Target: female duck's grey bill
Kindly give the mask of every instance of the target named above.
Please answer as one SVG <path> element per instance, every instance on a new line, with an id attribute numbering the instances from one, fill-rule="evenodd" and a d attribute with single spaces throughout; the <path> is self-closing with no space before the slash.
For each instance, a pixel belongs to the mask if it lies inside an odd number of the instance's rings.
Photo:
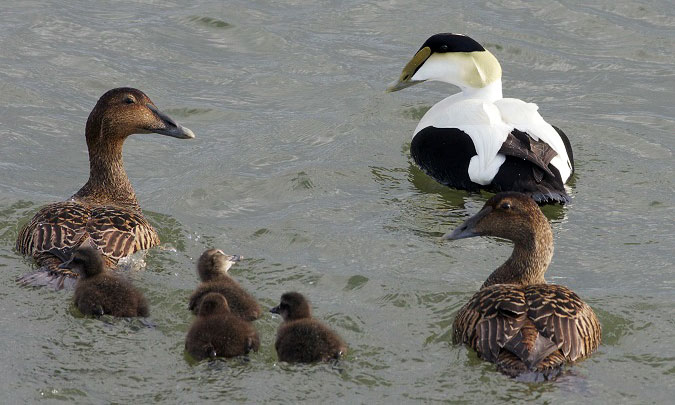
<path id="1" fill-rule="evenodd" d="M 405 66 L 398 80 L 391 85 L 385 90 L 388 92 L 393 92 L 424 82 L 419 80 L 411 80 L 411 79 L 422 64 L 428 59 L 431 54 L 431 49 L 428 47 L 422 47 L 415 55 Z"/>
<path id="2" fill-rule="evenodd" d="M 170 117 L 156 108 L 156 107 L 150 104 L 145 105 L 162 121 L 163 127 L 147 129 L 152 132 L 177 138 L 182 139 L 191 139 L 195 138 L 194 133 L 189 129 L 180 125 Z"/>
<path id="3" fill-rule="evenodd" d="M 455 240 L 474 237 L 481 235 L 475 231 L 475 226 L 481 219 L 492 211 L 492 207 L 488 206 L 480 211 L 476 214 L 465 221 L 461 225 L 451 232 L 443 235 L 443 239 L 451 240 Z"/>

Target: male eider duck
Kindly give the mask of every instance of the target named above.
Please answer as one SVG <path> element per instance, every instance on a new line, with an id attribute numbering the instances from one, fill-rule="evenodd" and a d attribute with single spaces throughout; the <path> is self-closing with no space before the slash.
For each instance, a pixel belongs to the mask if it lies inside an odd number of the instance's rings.
<path id="1" fill-rule="evenodd" d="M 221 357 L 228 358 L 248 354 L 251 350 L 257 351 L 259 347 L 259 338 L 257 332 L 252 324 L 230 313 L 227 300 L 219 293 L 209 293 L 203 297 L 199 306 L 198 317 L 192 324 L 186 337 L 185 346 L 186 351 L 194 358 L 198 360 L 209 358 Z"/>
<path id="2" fill-rule="evenodd" d="M 601 327 L 592 309 L 573 292 L 564 286 L 545 283 L 544 275 L 553 257 L 553 235 L 548 221 L 534 201 L 523 193 L 505 192 L 491 197 L 482 209 L 444 238 L 454 240 L 479 236 L 493 236 L 514 241 L 513 252 L 509 259 L 491 274 L 477 293 L 459 311 L 453 323 L 453 340 L 455 344 L 464 343 L 476 350 L 481 358 L 497 364 L 497 368 L 507 375 L 535 381 L 554 378 L 560 371 L 564 363 L 576 361 L 590 355 L 598 347 L 601 337 Z"/>
<path id="3" fill-rule="evenodd" d="M 105 270 L 103 257 L 99 251 L 91 247 L 80 247 L 74 251 L 71 260 L 60 265 L 61 268 L 70 270 L 78 273 L 79 277 L 77 281 L 73 300 L 77 308 L 85 315 L 100 316 L 106 314 L 118 317 L 146 317 L 150 314 L 147 301 L 141 292 L 134 287 L 130 282 L 118 276 Z"/>
<path id="4" fill-rule="evenodd" d="M 103 252 L 107 266 L 114 266 L 118 260 L 139 250 L 145 250 L 160 243 L 157 233 L 144 217 L 124 168 L 122 156 L 122 145 L 129 135 L 139 133 L 156 133 L 182 139 L 194 138 L 193 132 L 175 122 L 172 118 L 161 112 L 143 92 L 132 88 L 118 88 L 106 92 L 98 101 L 88 118 L 85 135 L 89 153 L 90 173 L 88 182 L 67 201 L 50 204 L 42 208 L 20 232 L 16 244 L 16 249 L 23 254 L 32 256 L 40 267 L 39 272 L 22 276 L 19 280 L 22 284 L 49 285 L 57 289 L 63 288 L 64 284 L 72 286 L 77 275 L 58 266 L 70 257 L 72 251 L 82 245 L 97 248 Z"/>
<path id="5" fill-rule="evenodd" d="M 278 329 L 275 347 L 279 361 L 306 363 L 338 359 L 347 352 L 347 346 L 337 334 L 325 325 L 312 317 L 309 303 L 304 296 L 296 292 L 288 292 L 282 295 L 279 306 L 271 308 L 270 312 L 282 315 L 283 322 Z"/>
<path id="6" fill-rule="evenodd" d="M 461 91 L 435 104 L 423 117 L 415 129 L 411 145 L 411 156 L 423 171 L 440 183 L 452 187 L 465 190 L 518 191 L 529 195 L 539 203 L 566 203 L 570 200 L 563 185 L 570 177 L 574 169 L 572 149 L 568 139 L 561 130 L 547 123 L 538 112 L 538 105 L 517 99 L 502 97 L 501 66 L 495 57 L 475 40 L 460 34 L 440 33 L 429 38 L 404 68 L 399 80 L 386 90 L 397 91 L 429 79 L 457 85 Z"/>
<path id="7" fill-rule="evenodd" d="M 245 320 L 250 321 L 256 320 L 261 316 L 262 310 L 256 299 L 245 290 L 233 279 L 228 274 L 228 270 L 233 264 L 242 258 L 237 255 L 226 255 L 222 250 L 214 249 L 209 249 L 204 252 L 198 260 L 197 269 L 198 274 L 202 282 L 190 297 L 188 308 L 196 314 L 199 310 L 200 304 L 204 296 L 212 292 L 216 292 L 222 294 L 227 300 L 231 312 Z"/>

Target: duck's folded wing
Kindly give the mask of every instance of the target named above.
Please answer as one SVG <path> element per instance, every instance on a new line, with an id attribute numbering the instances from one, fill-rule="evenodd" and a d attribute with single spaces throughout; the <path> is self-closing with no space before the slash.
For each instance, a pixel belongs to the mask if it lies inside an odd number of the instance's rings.
<path id="1" fill-rule="evenodd" d="M 453 343 L 466 343 L 475 350 L 485 360 L 495 362 L 501 349 L 516 336 L 526 321 L 527 311 L 525 296 L 521 290 L 511 288 L 507 285 L 496 285 L 479 290 L 465 306 L 460 309 L 453 324 Z"/>
<path id="2" fill-rule="evenodd" d="M 139 213 L 113 206 L 103 206 L 92 209 L 90 219 L 86 226 L 87 232 L 94 243 L 106 255 L 116 261 L 139 250 L 144 250 L 159 244 L 157 233 L 147 220 Z"/>
<path id="3" fill-rule="evenodd" d="M 555 285 L 535 285 L 524 288 L 528 308 L 527 315 L 534 323 L 539 333 L 553 341 L 568 361 L 573 361 L 587 356 L 597 348 L 600 342 L 601 334 L 601 327 L 592 309 L 573 292 L 566 287 Z"/>
<path id="4" fill-rule="evenodd" d="M 542 179 L 544 173 L 551 177 L 555 177 L 548 166 L 553 158 L 557 156 L 557 152 L 549 145 L 545 142 L 535 140 L 527 133 L 514 129 L 507 137 L 500 149 L 499 153 L 507 156 L 511 156 L 529 161 L 539 170 L 533 170 L 535 178 L 539 183 Z"/>
<path id="5" fill-rule="evenodd" d="M 37 212 L 29 224 L 23 227 L 16 242 L 16 249 L 23 254 L 36 257 L 46 254 L 51 254 L 58 257 L 63 261 L 68 259 L 72 250 L 81 244 L 86 234 L 85 230 L 89 217 L 89 210 L 84 206 L 76 202 L 68 201 L 47 205 Z"/>

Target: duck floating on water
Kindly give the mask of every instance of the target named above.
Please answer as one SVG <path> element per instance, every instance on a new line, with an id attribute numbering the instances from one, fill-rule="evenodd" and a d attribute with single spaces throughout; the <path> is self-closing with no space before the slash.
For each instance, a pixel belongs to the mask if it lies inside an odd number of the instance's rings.
<path id="1" fill-rule="evenodd" d="M 128 281 L 110 272 L 105 270 L 103 257 L 99 251 L 91 247 L 79 247 L 73 254 L 69 261 L 61 264 L 61 268 L 77 272 L 79 276 L 77 281 L 73 300 L 77 308 L 85 315 L 99 316 L 107 314 L 117 317 L 147 317 L 149 313 L 149 305 L 143 294 Z"/>
<path id="2" fill-rule="evenodd" d="M 284 322 L 279 326 L 275 346 L 279 361 L 295 363 L 309 363 L 322 361 L 337 360 L 347 352 L 347 346 L 335 332 L 325 325 L 312 317 L 309 302 L 302 294 L 295 292 L 286 292 L 281 297 L 280 304 L 269 311 L 281 315 Z"/>
<path id="3" fill-rule="evenodd" d="M 497 364 L 498 370 L 510 376 L 529 381 L 538 381 L 552 379 L 558 375 L 563 365 L 589 356 L 599 345 L 601 338 L 601 327 L 592 309 L 567 287 L 546 283 L 544 276 L 553 255 L 553 236 L 549 222 L 532 199 L 522 193 L 507 192 L 496 195 L 489 199 L 481 210 L 443 238 L 454 240 L 479 236 L 493 236 L 514 241 L 514 249 L 510 258 L 490 275 L 481 288 L 459 311 L 453 323 L 453 340 L 455 344 L 466 344 L 478 352 L 480 358 Z"/>
<path id="4" fill-rule="evenodd" d="M 90 175 L 86 184 L 67 201 L 50 204 L 39 210 L 28 224 L 20 230 L 15 249 L 23 254 L 33 257 L 40 267 L 38 272 L 21 276 L 19 283 L 34 285 L 48 285 L 56 289 L 74 285 L 77 274 L 67 269 L 59 268 L 62 263 L 70 259 L 72 252 L 80 246 L 90 246 L 103 251 L 106 267 L 114 266 L 118 260 L 140 250 L 147 249 L 159 244 L 159 238 L 156 231 L 144 217 L 124 168 L 122 156 L 122 145 L 129 135 L 139 133 L 156 133 L 182 139 L 191 139 L 195 137 L 192 131 L 180 125 L 167 115 L 161 112 L 142 91 L 131 88 L 116 88 L 107 92 L 98 100 L 87 121 L 85 135 L 89 153 Z"/>
<path id="5" fill-rule="evenodd" d="M 437 103 L 424 115 L 415 129 L 411 145 L 411 155 L 422 170 L 442 184 L 463 190 L 516 191 L 528 194 L 539 203 L 567 203 L 571 200 L 564 187 L 574 170 L 573 153 L 567 136 L 559 129 L 547 123 L 538 112 L 538 105 L 517 99 L 502 97 L 501 67 L 494 55 L 468 36 L 449 33 L 431 35 L 404 68 L 399 80 L 387 89 L 391 93 L 428 80 L 445 82 L 458 86 L 461 91 Z"/>
<path id="6" fill-rule="evenodd" d="M 252 324 L 231 313 L 226 298 L 220 294 L 213 292 L 205 295 L 201 301 L 198 312 L 198 317 L 191 326 L 186 337 L 185 346 L 186 351 L 194 358 L 198 360 L 220 357 L 229 358 L 247 354 L 251 351 L 257 351 L 259 347 L 259 336 Z"/>
<path id="7" fill-rule="evenodd" d="M 233 264 L 241 260 L 240 255 L 226 255 L 222 250 L 216 249 L 208 249 L 200 257 L 197 264 L 197 272 L 202 282 L 193 293 L 190 298 L 188 307 L 193 313 L 197 314 L 202 300 L 207 294 L 214 292 L 222 294 L 227 300 L 231 312 L 245 320 L 250 321 L 257 320 L 262 315 L 262 310 L 256 299 L 239 285 L 236 281 L 229 276 L 228 271 Z"/>

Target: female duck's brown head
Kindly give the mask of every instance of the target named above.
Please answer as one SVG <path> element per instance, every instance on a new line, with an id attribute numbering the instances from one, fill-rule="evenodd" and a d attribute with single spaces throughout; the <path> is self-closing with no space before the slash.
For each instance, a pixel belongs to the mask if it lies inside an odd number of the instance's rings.
<path id="1" fill-rule="evenodd" d="M 182 139 L 190 139 L 196 137 L 192 131 L 182 126 L 157 108 L 153 102 L 142 91 L 132 88 L 118 88 L 107 91 L 99 100 L 89 116 L 86 126 L 86 139 L 88 147 L 90 166 L 90 176 L 88 181 L 72 198 L 94 204 L 107 204 L 111 203 L 132 205 L 138 207 L 134 192 L 124 169 L 122 157 L 122 147 L 125 139 L 132 134 L 155 133 Z"/>
<path id="2" fill-rule="evenodd" d="M 553 237 L 550 224 L 534 200 L 525 194 L 514 192 L 505 192 L 497 194 L 488 200 L 484 206 L 478 213 L 471 217 L 450 233 L 446 234 L 443 238 L 453 240 L 481 236 L 491 236 L 507 239 L 514 242 L 514 250 L 510 258 L 489 277 L 484 286 L 499 283 L 531 284 L 544 283 L 544 274 L 550 263 L 553 253 Z"/>

